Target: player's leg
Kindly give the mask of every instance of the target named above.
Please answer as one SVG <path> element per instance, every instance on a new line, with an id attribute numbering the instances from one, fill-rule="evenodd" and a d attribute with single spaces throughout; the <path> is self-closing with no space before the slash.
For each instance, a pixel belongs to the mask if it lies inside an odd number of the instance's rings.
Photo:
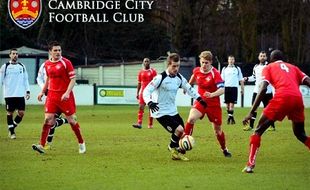
<path id="1" fill-rule="evenodd" d="M 69 116 L 66 116 L 67 119 L 69 124 L 70 124 L 71 128 L 73 131 L 78 141 L 79 145 L 79 153 L 81 153 L 81 154 L 86 152 L 86 147 L 85 142 L 82 136 L 79 123 L 76 120 L 75 114 L 73 114 Z"/>
<path id="2" fill-rule="evenodd" d="M 136 128 L 141 129 L 142 128 L 142 124 L 144 112 L 145 104 L 139 102 L 139 106 L 138 115 L 137 123 L 132 125 L 135 129 Z"/>
<path id="3" fill-rule="evenodd" d="M 16 139 L 15 129 L 13 121 L 13 112 L 7 111 L 7 123 L 9 134 L 9 138 L 14 139 Z"/>
<path id="4" fill-rule="evenodd" d="M 170 144 L 168 145 L 168 149 L 171 153 L 171 158 L 174 160 L 185 160 L 183 161 L 189 160 L 183 155 L 185 152 L 186 151 L 179 149 L 179 141 L 182 136 L 184 132 L 183 125 L 184 127 L 184 123 L 182 119 L 178 113 L 177 115 L 173 116 L 163 116 L 159 118 L 157 118 L 158 122 L 170 133 L 171 133 Z M 181 153 L 181 154 L 179 153 L 180 151 Z"/>
<path id="5" fill-rule="evenodd" d="M 223 131 L 221 126 L 222 124 L 222 110 L 220 106 L 216 106 L 218 107 L 207 107 L 206 112 L 206 114 L 209 120 L 212 124 L 215 135 L 220 145 L 222 151 L 225 157 L 231 157 L 232 155 L 228 150 L 227 146 L 226 145 L 226 140 L 224 131 Z"/>
<path id="6" fill-rule="evenodd" d="M 45 118 L 44 123 L 42 129 L 40 140 L 40 143 L 38 144 L 33 144 L 32 146 L 33 150 L 38 151 L 40 153 L 45 153 L 45 152 L 44 148 L 46 143 L 49 132 L 53 125 L 54 127 L 55 123 L 55 120 L 54 113 L 45 113 Z"/>
<path id="7" fill-rule="evenodd" d="M 192 135 L 194 126 L 194 124 L 197 120 L 203 116 L 203 115 L 197 108 L 193 107 L 194 108 L 191 108 L 186 124 L 185 123 L 184 135 Z"/>
<path id="8" fill-rule="evenodd" d="M 273 98 L 273 94 L 271 93 L 269 93 L 265 95 L 262 101 L 263 101 L 264 108 L 265 107 L 266 107 L 271 99 Z M 275 122 L 273 122 L 268 130 L 271 131 L 275 131 Z"/>
<path id="9" fill-rule="evenodd" d="M 268 128 L 273 121 L 270 120 L 263 114 L 260 119 L 258 124 L 255 130 L 253 135 L 251 135 L 250 140 L 249 155 L 247 165 L 244 169 L 243 171 L 247 173 L 252 173 L 255 166 L 255 163 L 257 155 L 260 145 L 261 141 L 261 137 L 262 135 Z"/>
<path id="10" fill-rule="evenodd" d="M 48 149 L 52 148 L 51 147 L 51 146 L 53 139 L 56 128 L 57 127 L 58 127 L 66 123 L 68 123 L 67 119 L 62 117 L 61 114 L 61 112 L 57 113 L 55 115 L 55 124 L 50 130 L 49 135 L 48 133 L 47 143 L 45 147 L 43 148 Z"/>
<path id="11" fill-rule="evenodd" d="M 24 116 L 25 112 L 25 98 L 23 97 L 19 97 L 14 101 L 16 101 L 15 105 L 17 110 L 17 114 L 14 119 L 14 127 L 16 128 L 18 125 L 22 120 Z"/>
<path id="12" fill-rule="evenodd" d="M 243 129 L 244 131 L 248 131 L 253 129 L 254 128 L 254 124 L 256 119 L 257 113 L 257 111 L 255 111 L 254 113 L 253 111 L 253 116 L 251 117 L 249 126 L 245 126 Z M 257 94 L 258 93 L 253 93 L 252 98 L 252 106 L 256 98 Z"/>
<path id="13" fill-rule="evenodd" d="M 59 127 L 64 124 L 68 123 L 67 119 L 61 116 L 61 112 L 57 113 L 55 115 L 56 120 L 55 127 Z"/>
<path id="14" fill-rule="evenodd" d="M 153 129 L 153 116 L 152 118 L 151 113 L 149 109 L 148 120 L 149 122 L 148 127 L 149 129 Z"/>
<path id="15" fill-rule="evenodd" d="M 234 103 L 229 103 L 228 106 L 228 112 L 227 110 L 228 116 L 228 123 L 233 125 L 234 123 L 235 125 L 234 114 Z"/>
<path id="16" fill-rule="evenodd" d="M 292 125 L 294 134 L 298 140 L 307 146 L 310 151 L 310 137 L 306 135 L 306 133 L 304 127 L 304 122 L 292 122 Z"/>
<path id="17" fill-rule="evenodd" d="M 232 157 L 232 154 L 229 152 L 227 146 L 226 148 L 226 143 L 225 134 L 221 127 L 221 125 L 219 125 L 213 122 L 214 123 L 212 123 L 215 135 L 221 147 L 221 149 L 225 157 Z"/>
<path id="18" fill-rule="evenodd" d="M 15 98 L 5 98 L 6 107 L 7 117 L 7 123 L 9 134 L 9 138 L 14 139 L 16 139 L 15 126 L 14 128 L 13 114 L 16 108 L 16 103 Z"/>

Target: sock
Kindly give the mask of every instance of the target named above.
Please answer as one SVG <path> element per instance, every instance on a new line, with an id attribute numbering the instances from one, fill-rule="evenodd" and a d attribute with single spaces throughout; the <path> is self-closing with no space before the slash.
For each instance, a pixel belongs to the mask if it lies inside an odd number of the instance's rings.
<path id="1" fill-rule="evenodd" d="M 179 144 L 178 143 L 180 138 L 179 137 L 174 134 L 176 133 L 172 133 L 171 138 L 170 147 L 172 148 L 179 147 Z"/>
<path id="2" fill-rule="evenodd" d="M 84 141 L 80 131 L 80 127 L 78 123 L 77 123 L 74 125 L 70 124 L 72 129 L 74 132 L 77 138 L 79 143 L 82 144 Z"/>
<path id="3" fill-rule="evenodd" d="M 272 129 L 273 128 L 275 128 L 275 125 L 273 121 L 271 124 Z"/>
<path id="4" fill-rule="evenodd" d="M 308 148 L 310 151 L 310 137 L 307 137 L 306 141 L 304 143 Z"/>
<path id="5" fill-rule="evenodd" d="M 256 155 L 257 155 L 260 145 L 261 140 L 261 136 L 260 136 L 256 134 L 252 135 L 251 134 L 250 141 L 249 159 L 247 165 L 250 166 L 255 166 Z"/>
<path id="6" fill-rule="evenodd" d="M 54 127 L 58 127 L 64 124 L 65 123 L 65 119 L 63 118 L 56 118 L 56 122 L 54 126 Z"/>
<path id="7" fill-rule="evenodd" d="M 192 135 L 194 126 L 194 124 L 191 124 L 187 122 L 186 123 L 184 131 L 184 134 L 187 135 Z"/>
<path id="8" fill-rule="evenodd" d="M 138 124 L 141 125 L 142 123 L 144 111 L 143 109 L 139 109 L 138 114 Z"/>
<path id="9" fill-rule="evenodd" d="M 46 143 L 47 137 L 52 126 L 53 125 L 44 124 L 42 130 L 40 142 L 40 144 L 44 147 Z"/>
<path id="10" fill-rule="evenodd" d="M 153 117 L 151 117 L 150 111 L 149 113 L 149 126 L 153 126 Z"/>
<path id="11" fill-rule="evenodd" d="M 21 117 L 18 115 L 17 114 L 14 120 L 14 124 L 16 128 L 18 124 L 22 121 L 22 117 Z"/>
<path id="12" fill-rule="evenodd" d="M 256 119 L 257 113 L 258 112 L 254 112 L 253 115 L 250 120 L 250 127 L 253 128 L 254 127 L 254 123 Z"/>
<path id="13" fill-rule="evenodd" d="M 8 129 L 12 135 L 13 134 L 15 133 L 14 130 L 13 115 L 7 115 L 7 121 Z"/>
<path id="14" fill-rule="evenodd" d="M 218 141 L 220 145 L 222 150 L 225 150 L 226 149 L 226 145 L 225 136 L 224 132 L 222 130 L 221 134 L 216 133 L 216 136 Z"/>
<path id="15" fill-rule="evenodd" d="M 47 142 L 50 143 L 52 142 L 53 138 L 55 132 L 56 124 L 50 129 L 47 139 Z"/>
<path id="16" fill-rule="evenodd" d="M 233 116 L 234 110 L 227 110 L 228 116 L 229 118 L 233 118 Z"/>

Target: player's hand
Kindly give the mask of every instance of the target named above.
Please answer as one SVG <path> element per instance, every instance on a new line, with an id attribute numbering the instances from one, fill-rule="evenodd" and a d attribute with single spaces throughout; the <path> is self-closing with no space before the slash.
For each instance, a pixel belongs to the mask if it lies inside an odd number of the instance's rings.
<path id="1" fill-rule="evenodd" d="M 253 117 L 253 114 L 251 113 L 249 113 L 243 120 L 242 122 L 244 126 L 248 125 L 249 124 L 249 120 Z"/>
<path id="2" fill-rule="evenodd" d="M 136 98 L 138 101 L 139 99 L 139 95 L 137 93 Z"/>
<path id="3" fill-rule="evenodd" d="M 61 98 L 61 101 L 65 101 L 69 99 L 69 95 L 70 94 L 64 93 Z"/>
<path id="4" fill-rule="evenodd" d="M 210 92 L 205 92 L 204 96 L 208 98 L 212 98 L 213 96 L 214 95 Z"/>
<path id="5" fill-rule="evenodd" d="M 153 103 L 155 102 L 150 101 L 148 104 L 149 107 L 152 112 L 153 113 L 159 110 L 159 108 L 158 105 L 157 107 L 158 103 Z"/>
<path id="6" fill-rule="evenodd" d="M 200 97 L 199 96 L 196 100 L 204 107 L 206 108 L 207 107 L 207 103 Z"/>
<path id="7" fill-rule="evenodd" d="M 42 97 L 45 95 L 41 92 L 39 93 L 37 98 L 40 103 L 42 101 Z"/>

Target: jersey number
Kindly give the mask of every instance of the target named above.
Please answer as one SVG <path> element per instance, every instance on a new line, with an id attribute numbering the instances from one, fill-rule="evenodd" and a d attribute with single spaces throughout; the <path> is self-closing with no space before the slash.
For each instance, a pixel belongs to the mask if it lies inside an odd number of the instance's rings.
<path id="1" fill-rule="evenodd" d="M 289 68 L 283 63 L 281 63 L 280 66 L 281 69 L 287 71 L 285 72 L 289 72 Z"/>

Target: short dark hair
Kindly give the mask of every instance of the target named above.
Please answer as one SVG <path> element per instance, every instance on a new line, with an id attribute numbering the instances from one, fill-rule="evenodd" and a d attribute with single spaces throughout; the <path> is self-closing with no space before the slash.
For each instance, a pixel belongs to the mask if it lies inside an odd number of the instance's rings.
<path id="1" fill-rule="evenodd" d="M 18 51 L 17 48 L 11 48 L 9 52 L 10 55 L 12 51 Z"/>
<path id="2" fill-rule="evenodd" d="M 172 62 L 170 61 L 177 62 L 180 60 L 180 56 L 176 53 L 172 53 L 168 55 L 167 60 L 168 65 Z"/>
<path id="3" fill-rule="evenodd" d="M 53 50 L 51 49 L 55 46 L 61 46 L 61 44 L 59 42 L 55 41 L 51 41 L 48 45 L 48 50 Z"/>
<path id="4" fill-rule="evenodd" d="M 280 60 L 284 60 L 284 56 L 282 52 L 283 51 L 277 50 L 273 50 L 271 53 L 270 59 L 272 63 L 273 62 Z"/>
<path id="5" fill-rule="evenodd" d="M 266 54 L 266 51 L 263 50 L 258 53 L 260 54 Z"/>

